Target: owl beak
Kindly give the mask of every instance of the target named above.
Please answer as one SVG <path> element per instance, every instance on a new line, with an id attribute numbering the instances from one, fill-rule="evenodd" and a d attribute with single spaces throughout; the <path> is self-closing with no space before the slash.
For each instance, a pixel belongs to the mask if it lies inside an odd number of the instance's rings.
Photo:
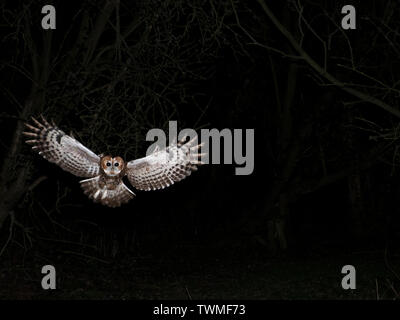
<path id="1" fill-rule="evenodd" d="M 113 176 L 117 175 L 118 174 L 113 166 L 110 171 L 110 175 Z"/>

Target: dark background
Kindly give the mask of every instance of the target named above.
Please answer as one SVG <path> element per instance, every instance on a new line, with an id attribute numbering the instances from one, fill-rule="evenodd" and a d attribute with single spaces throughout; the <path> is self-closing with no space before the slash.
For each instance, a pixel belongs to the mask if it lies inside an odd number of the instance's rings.
<path id="1" fill-rule="evenodd" d="M 4 1 L 1 5 L 1 46 L 0 183 L 0 297 L 4 299 L 155 299 L 243 298 L 248 299 L 398 299 L 400 222 L 399 209 L 399 108 L 400 4 L 396 1 L 273 1 L 158 1 L 114 1 L 62 1 Z M 41 114 L 54 120 L 63 131 L 70 132 L 95 153 L 110 153 L 130 160 L 144 156 L 150 143 L 145 141 L 147 131 L 153 128 L 167 129 L 169 120 L 177 120 L 179 128 L 255 129 L 255 168 L 250 176 L 235 176 L 235 165 L 205 165 L 185 180 L 159 192 L 136 192 L 137 197 L 121 208 L 111 209 L 91 202 L 80 189 L 78 179 L 33 153 L 22 139 L 23 122 Z M 57 291 L 48 293 L 40 288 L 41 266 L 52 263 L 57 269 Z M 352 263 L 357 269 L 357 290 L 344 291 L 341 287 L 341 267 Z M 41 7 L 52 3 L 57 9 L 57 30 L 42 30 Z M 341 8 L 347 4 L 355 5 L 357 12 L 357 30 L 343 30 Z"/>

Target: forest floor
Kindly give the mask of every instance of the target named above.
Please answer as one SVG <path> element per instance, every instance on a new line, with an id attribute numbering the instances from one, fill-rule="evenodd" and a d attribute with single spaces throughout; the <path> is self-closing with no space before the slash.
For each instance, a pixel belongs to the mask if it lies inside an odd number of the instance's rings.
<path id="1" fill-rule="evenodd" d="M 24 262 L 4 263 L 0 270 L 0 299 L 54 299 L 59 300 L 116 299 L 120 300 L 139 299 L 269 299 L 277 300 L 284 299 L 318 300 L 325 299 L 394 299 L 400 289 L 400 280 L 392 270 L 399 273 L 400 255 L 392 255 L 387 264 L 382 251 L 324 254 L 311 254 L 307 257 L 284 256 L 272 258 L 265 254 L 238 249 L 211 250 L 206 248 L 188 247 L 171 250 L 163 253 L 120 257 L 107 262 L 73 254 L 58 255 L 52 259 L 37 255 L 33 258 L 26 257 Z M 41 267 L 46 264 L 53 264 L 57 272 L 57 290 L 43 290 L 41 286 Z M 341 281 L 344 276 L 341 272 L 343 265 L 353 265 L 356 269 L 356 290 L 342 290 Z"/>

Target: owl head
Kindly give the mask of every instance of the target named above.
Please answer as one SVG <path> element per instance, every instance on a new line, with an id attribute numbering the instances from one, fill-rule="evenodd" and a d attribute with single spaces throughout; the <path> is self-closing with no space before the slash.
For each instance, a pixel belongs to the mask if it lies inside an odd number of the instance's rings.
<path id="1" fill-rule="evenodd" d="M 124 160 L 120 157 L 117 157 L 105 156 L 101 158 L 101 167 L 105 174 L 109 176 L 117 176 L 124 170 L 125 166 Z"/>

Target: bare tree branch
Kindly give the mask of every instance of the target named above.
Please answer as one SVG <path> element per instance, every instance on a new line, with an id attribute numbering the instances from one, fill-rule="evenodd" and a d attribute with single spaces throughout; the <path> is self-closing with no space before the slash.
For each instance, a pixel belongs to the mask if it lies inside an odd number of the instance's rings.
<path id="1" fill-rule="evenodd" d="M 364 101 L 375 105 L 385 110 L 399 118 L 400 118 L 400 110 L 392 107 L 381 100 L 357 90 L 350 88 L 344 83 L 333 76 L 329 73 L 323 68 L 313 59 L 307 53 L 296 40 L 290 32 L 282 25 L 269 8 L 266 4 L 264 0 L 257 0 L 265 12 L 272 22 L 285 37 L 304 60 L 306 62 L 317 72 L 327 80 L 336 86 L 340 88 L 350 94 Z"/>

